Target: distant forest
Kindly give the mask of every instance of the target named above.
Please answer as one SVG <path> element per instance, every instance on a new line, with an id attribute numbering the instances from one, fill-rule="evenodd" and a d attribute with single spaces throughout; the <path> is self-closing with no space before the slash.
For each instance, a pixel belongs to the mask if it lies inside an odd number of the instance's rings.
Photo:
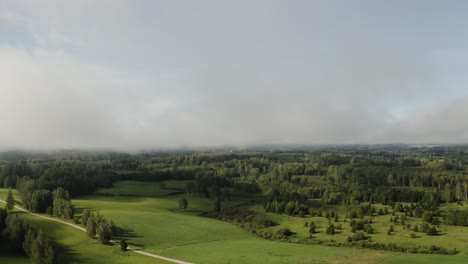
<path id="1" fill-rule="evenodd" d="M 17 188 L 27 209 L 37 212 L 44 212 L 52 210 L 54 191 L 62 187 L 71 197 L 94 193 L 97 188 L 111 187 L 115 181 L 130 180 L 134 181 L 191 180 L 184 188 L 187 194 L 209 197 L 215 191 L 217 197 L 230 196 L 232 192 L 242 192 L 252 194 L 262 194 L 265 198 L 265 210 L 292 215 L 307 215 L 313 206 L 311 199 L 321 199 L 324 203 L 332 205 L 349 205 L 367 202 L 393 205 L 398 202 L 418 203 L 424 210 L 435 211 L 440 203 L 460 202 L 468 199 L 468 146 L 427 147 L 412 147 L 396 145 L 385 146 L 344 146 L 300 147 L 296 150 L 283 147 L 277 147 L 268 151 L 264 149 L 244 151 L 176 152 L 178 151 L 136 154 L 73 151 L 42 153 L 8 152 L 0 154 L 0 186 L 7 188 Z M 451 218 L 460 218 L 458 213 L 452 213 L 448 223 L 465 225 L 466 219 L 458 221 Z M 68 208 L 66 214 L 72 215 L 72 208 Z"/>
<path id="2" fill-rule="evenodd" d="M 437 228 L 441 222 L 447 225 L 468 226 L 468 210 L 457 210 L 440 211 L 439 206 L 446 203 L 457 203 L 461 205 L 468 200 L 468 146 L 452 146 L 414 147 L 398 145 L 379 146 L 347 146 L 293 147 L 281 146 L 244 150 L 174 151 L 134 154 L 103 152 L 65 151 L 46 153 L 8 152 L 0 153 L 0 188 L 16 188 L 21 197 L 21 205 L 32 212 L 45 213 L 67 219 L 74 219 L 74 208 L 70 200 L 76 196 L 92 194 L 99 188 L 108 188 L 118 181 L 161 181 L 160 188 L 165 188 L 163 180 L 185 180 L 185 195 L 206 197 L 214 201 L 213 211 L 209 216 L 238 224 L 267 239 L 284 240 L 294 233 L 288 229 L 280 229 L 274 234 L 269 231 L 264 232 L 265 228 L 276 224 L 264 214 L 243 208 L 222 208 L 221 203 L 229 200 L 231 196 L 257 197 L 250 202 L 262 205 L 264 212 L 301 217 L 326 217 L 329 221 L 326 234 L 334 235 L 336 228 L 331 220 L 338 222 L 339 215 L 334 210 L 322 209 L 344 204 L 349 210 L 345 217 L 349 222 L 353 236 L 348 238 L 345 244 L 330 241 L 328 245 L 367 247 L 402 252 L 456 254 L 456 249 L 451 250 L 435 247 L 404 248 L 393 244 L 369 243 L 364 233 L 373 234 L 372 217 L 389 214 L 388 208 L 392 208 L 392 221 L 405 225 L 405 217 L 416 217 L 422 219 L 422 225 L 413 227 L 414 232 L 423 232 L 430 236 L 439 234 Z M 312 238 L 316 230 L 315 222 L 306 222 Z M 110 230 L 112 225 L 102 220 L 103 227 Z M 385 205 L 377 211 L 373 204 Z M 394 233 L 392 225 L 387 234 Z M 9 218 L 1 221 L 15 222 Z"/>

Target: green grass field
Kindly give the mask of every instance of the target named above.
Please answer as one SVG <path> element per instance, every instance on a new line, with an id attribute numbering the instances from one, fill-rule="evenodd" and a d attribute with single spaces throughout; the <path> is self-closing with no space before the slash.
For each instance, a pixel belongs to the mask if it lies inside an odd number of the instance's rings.
<path id="1" fill-rule="evenodd" d="M 374 234 L 369 235 L 374 242 L 387 243 L 394 243 L 401 246 L 412 246 L 417 245 L 426 246 L 437 245 L 451 250 L 455 248 L 462 253 L 468 254 L 468 228 L 459 226 L 449 226 L 441 224 L 438 228 L 439 232 L 439 236 L 429 236 L 422 232 L 416 232 L 416 238 L 410 238 L 411 233 L 414 233 L 411 229 L 404 229 L 400 222 L 396 224 L 390 221 L 391 213 L 381 216 L 372 216 L 372 227 L 376 230 Z M 293 217 L 271 213 L 266 214 L 276 222 L 280 224 L 272 229 L 277 229 L 287 227 L 297 233 L 296 237 L 303 240 L 309 236 L 309 228 L 304 226 L 305 221 L 313 221 L 318 227 L 318 233 L 314 235 L 315 239 L 327 241 L 332 239 L 340 242 L 344 242 L 346 238 L 353 235 L 348 219 L 344 223 L 344 217 L 346 214 L 346 208 L 341 206 L 333 208 L 338 211 L 341 217 L 338 222 L 331 221 L 336 226 L 341 225 L 343 229 L 333 236 L 325 234 L 326 227 L 328 226 L 328 220 L 324 217 L 307 217 L 303 218 L 297 217 Z M 406 217 L 405 224 L 410 224 L 412 228 L 416 224 L 420 225 L 422 220 L 416 217 Z M 260 212 L 265 212 L 261 206 L 253 206 L 250 208 Z M 387 235 L 387 231 L 393 224 L 395 232 L 391 235 Z M 396 213 L 401 219 L 402 213 Z M 375 205 L 378 209 L 380 205 Z"/>
<path id="2" fill-rule="evenodd" d="M 324 259 L 349 252 L 351 249 L 319 247 L 267 241 L 259 238 L 243 229 L 234 225 L 213 219 L 197 216 L 196 213 L 211 208 L 211 200 L 188 196 L 189 206 L 188 212 L 178 212 L 177 207 L 177 196 L 154 198 L 120 197 L 90 196 L 73 200 L 74 204 L 81 208 L 99 209 L 100 213 L 111 219 L 119 226 L 128 230 L 126 237 L 130 243 L 149 252 L 198 263 L 258 263 L 260 259 L 268 263 L 302 263 L 312 260 Z"/>
<path id="3" fill-rule="evenodd" d="M 127 181 L 123 181 L 114 183 L 112 187 L 108 188 L 98 189 L 95 193 L 99 195 L 122 196 L 134 196 L 151 197 L 164 196 L 173 194 L 177 194 L 184 190 L 185 184 L 191 181 L 181 181 L 167 180 L 163 182 L 167 189 L 160 189 L 161 182 L 147 182 Z"/>
<path id="4" fill-rule="evenodd" d="M 438 245 L 449 248 L 453 246 L 462 252 L 454 256 L 409 254 L 381 251 L 275 242 L 262 239 L 251 233 L 232 224 L 209 218 L 198 216 L 201 212 L 211 210 L 212 201 L 204 198 L 194 197 L 187 197 L 189 204 L 188 211 L 179 212 L 177 200 L 184 195 L 166 195 L 153 192 L 147 197 L 149 186 L 160 187 L 157 183 L 120 182 L 114 185 L 113 189 L 125 190 L 128 196 L 103 196 L 99 195 L 80 197 L 72 201 L 76 207 L 78 215 L 84 208 L 96 210 L 114 221 L 116 225 L 126 230 L 123 235 L 131 245 L 149 252 L 196 263 L 300 263 L 304 264 L 313 263 L 433 263 L 468 263 L 468 230 L 464 227 L 443 227 L 445 233 L 437 237 L 428 237 L 422 233 L 418 233 L 419 238 L 409 238 L 410 231 L 402 230 L 402 225 L 395 225 L 396 234 L 389 236 L 385 233 L 388 228 L 390 215 L 375 217 L 373 226 L 378 231 L 373 237 L 374 241 L 429 245 L 436 240 Z M 163 263 L 144 256 L 137 256 L 133 253 L 120 251 L 117 247 L 104 246 L 89 238 L 83 233 L 72 228 L 32 216 L 23 214 L 28 220 L 48 231 L 65 249 L 59 257 L 67 263 Z M 272 214 L 268 215 L 281 225 L 273 228 L 288 227 L 297 232 L 296 239 L 300 240 L 308 236 L 308 228 L 304 227 L 304 221 L 309 219 Z M 334 239 L 340 242 L 350 235 L 349 223 L 340 222 L 343 226 L 342 233 L 333 236 L 325 235 L 324 230 L 328 220 L 323 217 L 313 217 L 320 233 L 316 234 L 317 239 Z M 0 190 L 0 197 L 6 196 L 6 190 Z M 413 225 L 419 220 L 411 219 L 407 222 Z M 14 258 L 17 264 L 25 259 Z M 241 202 L 234 199 L 233 204 Z M 259 206 L 252 209 L 262 210 Z"/>
<path id="5" fill-rule="evenodd" d="M 389 221 L 392 216 L 390 212 L 388 215 L 378 216 L 372 216 L 372 223 L 375 233 L 370 235 L 372 241 L 382 243 L 394 243 L 400 246 L 410 247 L 413 246 L 427 246 L 436 245 L 451 250 L 455 248 L 460 252 L 456 255 L 452 256 L 417 254 L 403 254 L 397 257 L 390 258 L 384 263 L 436 263 L 440 262 L 447 263 L 468 263 L 468 228 L 459 226 L 449 226 L 441 224 L 438 228 L 439 232 L 439 236 L 429 236 L 421 232 L 416 232 L 417 238 L 411 238 L 410 234 L 415 232 L 407 229 L 405 231 L 400 223 L 396 224 Z M 309 228 L 304 226 L 305 221 L 309 222 L 313 221 L 318 227 L 317 229 L 318 233 L 314 234 L 314 240 L 344 242 L 347 237 L 353 236 L 349 223 L 349 218 L 345 223 L 343 218 L 346 214 L 346 208 L 343 206 L 337 206 L 332 209 L 338 212 L 341 217 L 338 222 L 331 221 L 336 226 L 341 225 L 343 229 L 337 230 L 337 234 L 328 236 L 325 232 L 328 225 L 328 220 L 324 217 L 307 217 L 303 218 L 271 213 L 266 213 L 270 218 L 280 225 L 270 228 L 274 230 L 286 227 L 297 233 L 292 240 L 295 241 L 307 240 L 309 235 Z M 422 222 L 420 218 L 414 217 L 407 217 L 405 223 L 413 226 Z M 252 206 L 249 208 L 261 212 L 265 212 L 261 206 Z M 391 235 L 387 235 L 387 231 L 392 224 L 395 231 Z M 446 206 L 452 208 L 465 209 L 454 204 Z M 378 208 L 384 206 L 380 205 L 373 205 Z M 401 218 L 401 213 L 395 213 Z M 412 261 L 417 259 L 419 262 Z"/>
<path id="6" fill-rule="evenodd" d="M 136 254 L 128 251 L 126 252 L 121 251 L 118 246 L 102 245 L 95 240 L 88 237 L 86 233 L 63 224 L 54 222 L 21 212 L 20 215 L 30 223 L 43 230 L 55 240 L 59 246 L 57 263 L 94 263 L 98 264 L 113 263 L 151 263 L 156 264 L 169 263 L 164 261 Z"/>
<path id="7" fill-rule="evenodd" d="M 4 189 L 0 188 L 0 199 L 5 200 L 7 196 L 8 190 L 9 189 Z M 16 190 L 14 189 L 12 189 L 12 192 L 15 200 L 20 200 L 20 198 Z M 0 204 L 0 207 L 2 207 L 4 206 Z"/>
<path id="8" fill-rule="evenodd" d="M 98 264 L 113 263 L 142 263 L 165 264 L 170 262 L 164 261 L 148 257 L 131 252 L 122 252 L 118 246 L 101 245 L 95 240 L 88 237 L 86 233 L 66 225 L 44 219 L 22 212 L 16 212 L 29 223 L 41 229 L 47 234 L 53 238 L 58 245 L 57 255 L 57 263 L 63 264 L 74 263 L 94 263 Z M 30 263 L 29 258 L 12 254 L 8 252 L 8 245 L 5 243 L 0 243 L 0 263 L 17 264 Z M 0 198 L 5 199 L 8 190 L 4 189 L 0 189 Z M 14 199 L 18 199 L 17 193 L 13 189 Z M 4 204 L 2 202 L 0 206 Z"/>
<path id="9" fill-rule="evenodd" d="M 305 245 L 267 241 L 259 238 L 245 230 L 231 224 L 208 218 L 197 216 L 198 212 L 209 211 L 212 205 L 212 201 L 202 198 L 194 197 L 187 197 L 189 204 L 189 211 L 180 213 L 177 209 L 177 200 L 181 195 L 154 198 L 132 197 L 109 197 L 89 196 L 74 200 L 74 204 L 81 208 L 99 209 L 101 213 L 113 219 L 117 224 L 130 230 L 129 242 L 143 247 L 146 251 L 202 263 L 257 263 L 262 260 L 267 263 L 345 263 L 351 259 L 361 261 L 365 259 L 366 263 L 374 263 L 396 259 L 399 263 L 416 258 L 426 263 L 442 258 L 445 263 L 457 263 L 466 261 L 465 251 L 455 256 L 450 256 L 399 254 L 391 252 Z M 298 241 L 302 236 L 306 237 L 308 229 L 303 226 L 305 220 L 300 218 L 282 216 L 271 214 L 272 218 L 282 224 L 278 227 L 289 227 L 298 233 Z M 453 238 L 459 236 L 460 242 L 453 242 L 460 251 L 466 244 L 464 240 L 465 236 L 463 232 L 465 228 L 459 227 L 449 227 L 457 230 L 451 230 L 454 235 L 446 238 L 450 246 Z M 400 244 L 405 234 L 399 232 L 397 226 L 397 231 L 391 239 L 398 240 Z M 331 238 L 338 240 L 343 236 L 343 240 L 350 235 L 344 232 Z M 316 220 L 320 227 L 325 226 L 327 221 L 324 217 Z M 134 196 L 139 193 L 138 188 L 129 188 Z M 382 234 L 382 239 L 387 239 L 386 230 Z M 381 219 L 383 228 L 388 224 Z M 125 188 L 126 183 L 121 183 L 120 188 Z M 413 243 L 408 235 L 407 243 Z"/>

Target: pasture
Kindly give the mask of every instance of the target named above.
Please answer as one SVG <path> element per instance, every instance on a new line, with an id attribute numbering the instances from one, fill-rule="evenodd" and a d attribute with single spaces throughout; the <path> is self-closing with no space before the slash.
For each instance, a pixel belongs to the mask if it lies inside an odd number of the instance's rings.
<path id="1" fill-rule="evenodd" d="M 417 238 L 409 238 L 410 231 L 403 230 L 401 225 L 394 225 L 395 231 L 393 235 L 387 235 L 385 231 L 389 228 L 391 214 L 373 218 L 373 225 L 376 231 L 372 236 L 373 241 L 390 243 L 430 245 L 432 243 L 448 248 L 455 247 L 461 252 L 454 256 L 411 254 L 361 249 L 287 243 L 265 240 L 235 225 L 214 219 L 200 216 L 203 212 L 210 211 L 214 201 L 205 198 L 190 196 L 169 194 L 161 190 L 158 183 L 119 182 L 106 191 L 98 190 L 97 195 L 74 198 L 72 202 L 76 207 L 78 217 L 83 209 L 94 210 L 114 221 L 121 231 L 116 238 L 126 238 L 131 246 L 152 253 L 196 263 L 303 263 L 367 263 L 466 263 L 468 259 L 468 234 L 464 227 L 445 226 L 441 227 L 441 236 L 430 237 L 420 232 Z M 60 246 L 59 263 L 168 263 L 129 252 L 123 252 L 117 247 L 101 245 L 95 240 L 89 238 L 85 233 L 70 227 L 23 213 L 19 213 L 29 222 L 50 234 Z M 335 225 L 341 224 L 343 228 L 338 234 L 331 236 L 324 233 L 328 220 L 323 217 L 304 218 L 273 214 L 267 214 L 280 225 L 271 229 L 287 227 L 297 233 L 293 238 L 297 242 L 308 238 L 308 229 L 303 222 L 312 220 L 317 224 L 319 233 L 314 235 L 314 239 L 344 241 L 351 233 L 348 222 L 344 222 L 345 208 L 337 207 L 337 211 L 342 217 Z M 27 258 L 1 254 L 0 261 L 7 263 L 28 263 Z M 179 212 L 177 200 L 185 196 L 189 205 L 187 210 Z M 414 226 L 420 220 L 408 218 L 407 222 Z M 231 205 L 243 202 L 240 197 L 230 202 Z M 0 196 L 3 200 L 7 190 L 0 189 Z M 260 206 L 254 206 L 250 209 L 264 211 Z M 19 198 L 14 191 L 15 199 Z M 176 183 L 172 186 L 182 186 Z"/>
<path id="2" fill-rule="evenodd" d="M 126 252 L 121 251 L 118 246 L 104 245 L 100 244 L 97 240 L 89 238 L 86 233 L 68 226 L 37 217 L 26 213 L 20 212 L 21 216 L 33 225 L 43 230 L 53 238 L 57 243 L 59 247 L 57 251 L 58 253 L 57 263 L 94 263 L 98 264 L 115 263 L 147 263 L 158 264 L 169 263 L 164 261 L 136 254 L 128 251 Z"/>
<path id="3" fill-rule="evenodd" d="M 89 196 L 73 200 L 74 204 L 81 209 L 85 208 L 97 210 L 105 216 L 113 220 L 117 226 L 121 227 L 126 231 L 123 235 L 131 245 L 153 253 L 197 263 L 257 263 L 260 259 L 267 263 L 302 263 L 312 260 L 323 260 L 330 257 L 334 257 L 350 251 L 350 249 L 313 246 L 268 241 L 260 238 L 237 226 L 214 219 L 198 216 L 199 212 L 210 209 L 212 201 L 203 198 L 193 197 L 187 197 L 189 204 L 189 209 L 185 212 L 178 211 L 177 196 L 154 198 L 127 197 Z"/>
<path id="4" fill-rule="evenodd" d="M 398 212 L 393 217 L 391 208 L 387 215 L 377 216 L 372 216 L 372 226 L 374 230 L 374 234 L 368 234 L 372 242 L 387 243 L 393 243 L 404 247 L 417 245 L 424 246 L 429 246 L 436 245 L 451 250 L 455 248 L 459 251 L 461 255 L 468 254 L 468 228 L 459 226 L 452 226 L 441 224 L 437 227 L 439 234 L 436 236 L 429 236 L 423 232 L 415 232 L 411 229 L 416 225 L 421 226 L 422 219 L 415 217 L 405 217 L 405 225 L 401 225 L 401 220 L 396 223 L 389 220 L 398 216 L 400 220 L 403 214 Z M 339 213 L 339 219 L 336 223 L 332 217 L 331 222 L 336 227 L 342 227 L 337 229 L 335 235 L 328 235 L 325 233 L 329 220 L 323 216 L 321 217 L 311 217 L 307 216 L 303 218 L 271 213 L 265 213 L 279 225 L 271 228 L 273 230 L 287 227 L 296 233 L 295 240 L 299 241 L 308 239 L 309 235 L 309 228 L 304 225 L 306 221 L 310 223 L 313 221 L 317 226 L 317 233 L 313 235 L 313 240 L 326 241 L 334 240 L 340 242 L 344 242 L 348 237 L 352 237 L 355 234 L 351 232 L 350 219 L 344 219 L 347 212 L 346 207 L 342 206 L 329 207 Z M 262 206 L 257 205 L 249 208 L 260 212 L 264 212 Z M 390 235 L 386 234 L 390 227 L 393 226 L 394 232 Z M 384 205 L 373 205 L 378 209 Z M 415 234 L 416 238 L 412 238 L 411 234 Z M 406 228 L 409 223 L 410 228 Z M 369 217 L 364 218 L 369 219 Z"/>
<path id="5" fill-rule="evenodd" d="M 80 208 L 88 208 L 97 210 L 115 221 L 117 225 L 122 226 L 129 231 L 128 236 L 130 243 L 143 247 L 146 251 L 154 252 L 176 258 L 189 259 L 196 262 L 211 263 L 218 263 L 221 259 L 228 263 L 255 263 L 262 259 L 266 259 L 270 263 L 314 263 L 318 261 L 322 263 L 345 262 L 350 259 L 359 260 L 365 259 L 369 263 L 375 263 L 385 261 L 389 263 L 411 261 L 417 259 L 423 263 L 437 262 L 441 260 L 445 263 L 467 262 L 468 244 L 468 236 L 466 228 L 453 226 L 440 226 L 440 236 L 430 237 L 423 233 L 418 233 L 416 238 L 410 238 L 411 230 L 403 230 L 403 225 L 398 225 L 390 222 L 391 214 L 373 217 L 373 225 L 376 231 L 372 236 L 372 241 L 384 243 L 395 243 L 402 246 L 411 245 L 437 245 L 450 249 L 456 248 L 460 253 L 454 256 L 411 254 L 369 250 L 283 243 L 264 240 L 234 225 L 213 219 L 197 216 L 204 211 L 210 211 L 212 207 L 212 201 L 204 198 L 196 197 L 186 197 L 190 203 L 187 211 L 181 213 L 177 208 L 177 199 L 185 195 L 163 196 L 155 198 L 116 197 L 88 196 L 73 201 Z M 303 218 L 272 214 L 267 214 L 280 225 L 272 228 L 277 229 L 284 227 L 291 228 L 296 234 L 292 241 L 300 242 L 308 237 L 308 228 L 304 226 L 304 222 L 313 220 L 317 224 L 319 233 L 314 235 L 314 239 L 344 241 L 348 236 L 352 236 L 348 222 L 343 221 L 347 209 L 341 206 L 336 208 L 342 218 L 334 225 L 341 225 L 343 229 L 333 236 L 324 234 L 328 220 L 323 217 Z M 407 223 L 412 225 L 420 223 L 421 219 L 407 218 Z M 394 225 L 395 231 L 392 235 L 385 234 L 390 225 Z M 250 209 L 264 211 L 260 206 L 255 206 Z M 139 195 L 139 189 L 133 189 L 133 195 Z M 232 205 L 241 201 L 231 201 Z"/>

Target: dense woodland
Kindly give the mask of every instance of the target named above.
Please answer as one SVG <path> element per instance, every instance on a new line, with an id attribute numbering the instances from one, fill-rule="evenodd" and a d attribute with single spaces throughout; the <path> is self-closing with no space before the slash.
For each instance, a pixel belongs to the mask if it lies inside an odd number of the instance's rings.
<path id="1" fill-rule="evenodd" d="M 169 179 L 191 180 L 185 187 L 186 194 L 208 197 L 214 200 L 213 216 L 236 223 L 236 217 L 253 219 L 249 226 L 269 226 L 275 224 L 254 212 L 240 212 L 236 209 L 222 210 L 222 203 L 234 195 L 246 194 L 261 197 L 257 202 L 262 204 L 266 212 L 302 217 L 307 215 L 322 216 L 332 219 L 343 217 L 356 220 L 350 224 L 357 235 L 349 238 L 351 244 L 363 239 L 360 231 L 371 233 L 371 224 L 360 220 L 367 216 L 387 214 L 384 210 L 375 210 L 372 204 L 382 204 L 409 217 L 419 217 L 428 225 L 424 227 L 426 234 L 437 234 L 436 224 L 443 222 L 449 225 L 468 226 L 468 211 L 462 206 L 468 199 L 468 146 L 446 146 L 414 147 L 402 145 L 386 145 L 382 146 L 324 146 L 264 147 L 245 150 L 183 151 L 132 154 L 67 151 L 42 154 L 35 153 L 9 152 L 0 154 L 0 186 L 7 188 L 16 188 L 20 194 L 23 206 L 34 212 L 47 213 L 64 218 L 73 218 L 74 210 L 70 202 L 72 197 L 94 193 L 97 188 L 110 187 L 113 182 L 124 180 L 145 181 L 159 181 Z M 321 208 L 324 204 L 333 205 L 345 205 L 349 207 L 349 214 L 340 216 L 331 212 L 322 212 Z M 460 204 L 460 209 L 443 212 L 437 209 L 439 205 L 454 202 Z M 327 232 L 333 233 L 335 228 L 331 223 Z M 283 230 L 278 236 L 287 236 L 287 230 Z"/>
<path id="2" fill-rule="evenodd" d="M 19 254 L 24 254 L 28 256 L 33 264 L 51 264 L 56 263 L 56 247 L 51 238 L 42 231 L 35 228 L 29 224 L 16 214 L 10 212 L 11 208 L 0 209 L 0 239 L 6 240 L 9 244 L 12 252 Z"/>
<path id="3" fill-rule="evenodd" d="M 39 196 L 44 200 L 52 201 L 52 192 L 59 187 L 64 188 L 72 196 L 91 194 L 98 188 L 111 186 L 113 182 L 121 180 L 156 181 L 167 179 L 183 179 L 194 180 L 194 184 L 186 187 L 188 192 L 208 196 L 210 187 L 214 185 L 252 193 L 260 193 L 273 197 L 278 201 L 296 200 L 300 202 L 318 197 L 331 204 L 352 204 L 356 202 L 376 202 L 380 203 L 405 202 L 413 202 L 437 203 L 468 200 L 468 147 L 433 147 L 417 148 L 389 146 L 385 147 L 363 148 L 338 147 L 330 148 L 314 148 L 299 150 L 226 152 L 162 153 L 131 155 L 115 153 L 103 154 L 80 152 L 59 152 L 46 155 L 35 155 L 4 153 L 0 158 L 10 158 L 0 162 L 0 186 L 7 188 L 26 188 L 26 193 L 35 190 L 45 190 Z M 39 206 L 38 211 L 46 210 L 45 206 Z"/>

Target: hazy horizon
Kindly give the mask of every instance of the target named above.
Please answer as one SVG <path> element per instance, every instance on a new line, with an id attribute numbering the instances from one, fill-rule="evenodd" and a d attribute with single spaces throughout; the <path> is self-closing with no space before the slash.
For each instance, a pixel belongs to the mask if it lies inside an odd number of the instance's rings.
<path id="1" fill-rule="evenodd" d="M 34 1 L 0 0 L 0 150 L 15 149 L 89 149 L 142 150 L 188 147 L 243 146 L 273 144 L 319 145 L 324 144 L 468 144 L 468 19 L 464 11 L 468 9 L 468 2 L 458 1 L 249 1 L 198 1 L 194 2 L 158 1 Z"/>

